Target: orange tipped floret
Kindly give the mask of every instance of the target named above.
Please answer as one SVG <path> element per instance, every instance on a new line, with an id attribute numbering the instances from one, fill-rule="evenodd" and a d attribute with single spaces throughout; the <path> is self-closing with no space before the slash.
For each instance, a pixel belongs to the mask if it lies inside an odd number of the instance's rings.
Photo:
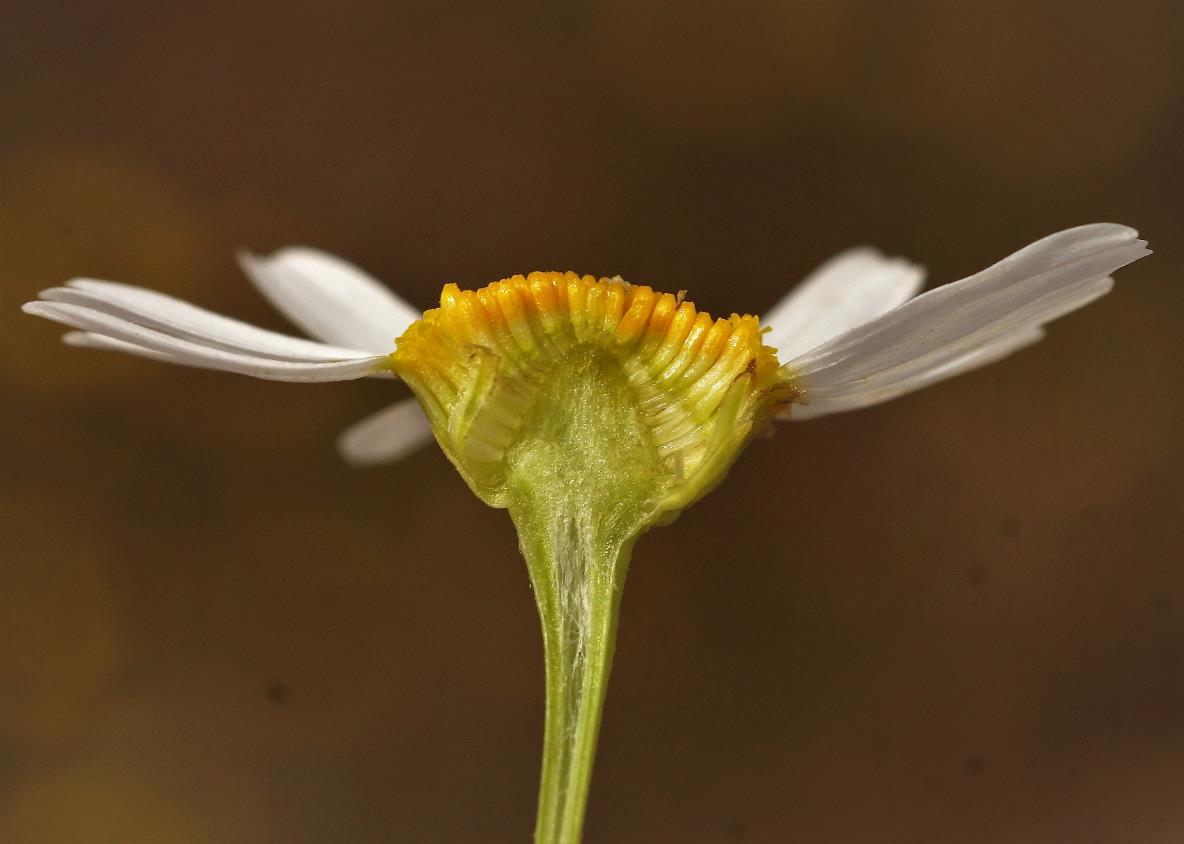
<path id="1" fill-rule="evenodd" d="M 758 318 L 736 315 L 715 320 L 678 295 L 656 293 L 651 287 L 572 273 L 538 272 L 508 278 L 475 291 L 465 291 L 450 283 L 443 288 L 439 307 L 429 311 L 400 337 L 390 367 L 417 391 L 444 449 L 485 499 L 498 499 L 496 491 L 504 476 L 506 454 L 526 428 L 540 390 L 574 356 L 590 356 L 621 374 L 631 393 L 633 404 L 649 438 L 658 472 L 666 474 L 668 494 L 694 474 L 718 466 L 720 474 L 751 433 L 762 428 L 796 393 L 788 374 L 780 368 L 772 350 L 762 345 Z"/>

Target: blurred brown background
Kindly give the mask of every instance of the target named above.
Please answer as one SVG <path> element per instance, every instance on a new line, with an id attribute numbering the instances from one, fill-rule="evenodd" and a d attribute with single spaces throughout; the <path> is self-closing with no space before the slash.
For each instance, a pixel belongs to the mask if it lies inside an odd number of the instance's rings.
<path id="1" fill-rule="evenodd" d="M 1138 226 L 1158 254 L 1121 273 L 1112 296 L 1055 326 L 1045 343 L 997 366 L 875 410 L 789 427 L 753 445 L 717 493 L 637 546 L 590 808 L 588 842 L 1184 842 L 1184 617 L 1180 250 L 1184 112 L 1184 15 L 1178 2 L 819 3 L 332 4 L 7 2 L 0 37 L 0 138 L 4 466 L 0 502 L 0 843 L 526 842 L 532 825 L 542 716 L 541 646 L 525 571 L 506 515 L 482 507 L 435 449 L 383 470 L 350 470 L 333 451 L 337 432 L 405 391 L 381 382 L 303 386 L 269 383 L 60 346 L 57 328 L 17 312 L 40 289 L 81 273 L 147 285 L 272 328 L 287 329 L 237 272 L 232 250 L 309 243 L 350 258 L 427 307 L 447 280 L 473 286 L 522 270 L 568 268 L 687 290 L 704 309 L 762 312 L 827 255 L 864 241 L 927 264 L 932 284 L 963 277 L 1052 230 L 1109 220 Z"/>

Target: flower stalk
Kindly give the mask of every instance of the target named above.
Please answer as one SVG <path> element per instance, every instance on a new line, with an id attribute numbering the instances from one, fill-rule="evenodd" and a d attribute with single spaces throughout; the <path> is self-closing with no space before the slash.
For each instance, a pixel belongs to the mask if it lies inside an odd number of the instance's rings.
<path id="1" fill-rule="evenodd" d="M 604 704 L 614 652 L 620 604 L 631 548 L 607 544 L 582 533 L 579 525 L 569 520 L 562 524 L 542 526 L 530 519 L 515 518 L 537 599 L 543 635 L 546 681 L 545 727 L 535 840 L 539 844 L 574 844 L 580 840 Z M 575 580 L 565 585 L 564 577 L 574 574 Z"/>
<path id="2" fill-rule="evenodd" d="M 620 603 L 634 540 L 647 524 L 647 475 L 654 458 L 627 388 L 612 362 L 585 349 L 559 364 L 538 398 L 531 431 L 509 450 L 507 476 L 512 499 L 509 507 L 531 578 L 541 619 L 546 671 L 546 721 L 535 840 L 540 844 L 572 844 L 579 842 L 615 642 Z"/>

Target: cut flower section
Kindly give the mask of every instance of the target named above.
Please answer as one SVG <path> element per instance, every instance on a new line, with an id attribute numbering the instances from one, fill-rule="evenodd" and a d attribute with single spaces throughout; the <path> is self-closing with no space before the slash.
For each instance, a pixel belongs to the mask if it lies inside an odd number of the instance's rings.
<path id="1" fill-rule="evenodd" d="M 430 310 L 401 337 L 391 358 L 393 371 L 411 386 L 432 423 L 440 444 L 479 496 L 494 506 L 507 506 L 514 493 L 516 474 L 540 458 L 521 443 L 532 441 L 531 432 L 549 428 L 558 416 L 569 417 L 577 436 L 604 426 L 601 396 L 616 396 L 605 464 L 625 449 L 633 452 L 629 473 L 638 472 L 652 499 L 654 515 L 677 512 L 707 491 L 719 478 L 754 430 L 758 430 L 793 399 L 796 391 L 770 349 L 764 346 L 758 319 L 748 315 L 716 320 L 680 297 L 612 279 L 549 272 L 512 277 L 473 292 L 446 285 L 438 309 Z"/>
<path id="2" fill-rule="evenodd" d="M 634 542 L 646 529 L 669 520 L 716 485 L 750 439 L 796 396 L 792 380 L 763 341 L 758 319 L 747 315 L 715 320 L 678 296 L 611 279 L 546 272 L 509 278 L 472 292 L 446 285 L 439 308 L 428 311 L 399 338 L 390 366 L 415 391 L 442 447 L 476 494 L 491 505 L 509 509 L 528 567 L 542 623 L 547 683 L 545 742 L 536 842 L 578 842 L 615 639 L 619 604 Z"/>
<path id="3" fill-rule="evenodd" d="M 475 493 L 490 505 L 509 509 L 528 568 L 542 624 L 547 690 L 543 761 L 535 838 L 537 844 L 575 844 L 580 840 L 597 737 L 613 654 L 620 601 L 634 543 L 647 529 L 670 520 L 716 485 L 753 435 L 778 418 L 803 418 L 869 406 L 998 359 L 1041 338 L 1044 324 L 1097 298 L 1113 286 L 1109 273 L 1149 252 L 1132 228 L 1099 223 L 1051 235 L 976 275 L 917 296 L 923 273 L 912 264 L 863 248 L 844 253 L 821 267 L 769 314 L 766 328 L 752 315 L 713 319 L 682 297 L 620 280 L 551 272 L 515 276 L 471 292 L 446 284 L 438 307 L 422 315 L 353 266 L 309 249 L 286 249 L 269 258 L 243 257 L 243 266 L 265 296 L 320 343 L 263 330 L 154 292 L 86 278 L 44 292 L 24 310 L 79 329 L 66 339 L 76 345 L 119 350 L 165 361 L 289 381 L 325 381 L 394 374 L 410 385 L 419 403 L 398 403 L 347 431 L 341 448 L 355 462 L 391 461 L 414 449 L 432 433 Z"/>

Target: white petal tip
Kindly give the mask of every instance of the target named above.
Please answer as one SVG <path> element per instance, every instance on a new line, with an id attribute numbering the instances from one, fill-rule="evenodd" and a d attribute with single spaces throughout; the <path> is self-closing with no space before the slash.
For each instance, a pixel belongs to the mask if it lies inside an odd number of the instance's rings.
<path id="1" fill-rule="evenodd" d="M 240 247 L 235 250 L 234 254 L 235 258 L 239 265 L 245 268 L 248 266 L 256 264 L 265 260 L 261 255 L 245 247 Z"/>
<path id="2" fill-rule="evenodd" d="M 384 465 L 399 459 L 400 455 L 388 456 L 376 454 L 366 449 L 357 447 L 343 435 L 338 438 L 337 449 L 345 463 L 355 468 L 365 468 Z"/>
<path id="3" fill-rule="evenodd" d="M 83 289 L 90 287 L 101 285 L 115 285 L 116 283 L 112 282 L 108 282 L 90 277 L 74 277 L 67 281 L 64 286 L 67 287 Z"/>
<path id="4" fill-rule="evenodd" d="M 415 399 L 406 399 L 367 417 L 349 428 L 340 435 L 337 442 L 338 450 L 346 461 L 354 466 L 371 466 L 391 463 L 404 458 L 432 440 L 431 427 Z"/>
<path id="5" fill-rule="evenodd" d="M 234 251 L 235 260 L 241 271 L 251 279 L 257 278 L 260 274 L 265 273 L 269 261 L 268 257 L 244 248 L 239 248 Z"/>

